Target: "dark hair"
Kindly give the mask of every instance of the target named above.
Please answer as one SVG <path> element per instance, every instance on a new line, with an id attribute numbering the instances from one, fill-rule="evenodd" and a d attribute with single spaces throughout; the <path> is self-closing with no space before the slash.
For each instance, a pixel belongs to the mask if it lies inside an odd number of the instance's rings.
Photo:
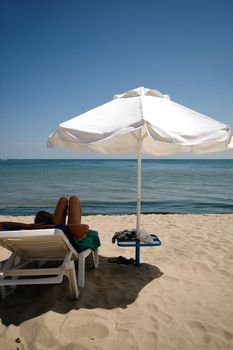
<path id="1" fill-rule="evenodd" d="M 49 224 L 47 225 L 51 224 L 54 224 L 53 217 L 54 216 L 50 213 L 46 211 L 42 211 L 44 210 L 37 212 L 36 217 L 35 215 L 34 223 L 39 224 L 46 224 L 44 225 Z"/>

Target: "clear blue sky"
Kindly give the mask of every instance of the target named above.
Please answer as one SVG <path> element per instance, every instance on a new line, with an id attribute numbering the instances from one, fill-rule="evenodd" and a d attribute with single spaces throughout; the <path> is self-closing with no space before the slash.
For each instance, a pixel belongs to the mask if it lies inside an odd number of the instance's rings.
<path id="1" fill-rule="evenodd" d="M 60 123 L 111 99 L 113 94 L 122 92 L 141 86 L 157 89 L 170 95 L 171 99 L 188 107 L 213 117 L 227 124 L 233 129 L 233 0 L 123 0 L 114 1 L 110 0 L 0 0 L 0 37 L 1 43 L 0 66 L 1 73 L 0 110 L 1 125 L 0 138 L 0 158 L 48 158 L 101 157 L 96 153 L 79 153 L 61 148 L 47 149 L 46 144 L 48 135 Z M 232 152 L 212 155 L 217 158 L 232 158 Z"/>

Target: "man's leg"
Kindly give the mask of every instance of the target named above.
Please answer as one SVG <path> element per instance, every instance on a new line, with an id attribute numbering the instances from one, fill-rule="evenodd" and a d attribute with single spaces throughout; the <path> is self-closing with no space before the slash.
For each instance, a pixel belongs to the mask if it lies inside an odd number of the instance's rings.
<path id="1" fill-rule="evenodd" d="M 69 199 L 68 216 L 68 224 L 80 224 L 81 222 L 81 214 L 82 216 L 81 208 L 81 204 L 77 196 L 71 196 Z"/>
<path id="2" fill-rule="evenodd" d="M 65 197 L 60 197 L 58 201 L 55 209 L 53 217 L 54 223 L 56 225 L 60 224 L 64 224 L 66 223 L 66 219 L 68 204 L 68 199 Z"/>

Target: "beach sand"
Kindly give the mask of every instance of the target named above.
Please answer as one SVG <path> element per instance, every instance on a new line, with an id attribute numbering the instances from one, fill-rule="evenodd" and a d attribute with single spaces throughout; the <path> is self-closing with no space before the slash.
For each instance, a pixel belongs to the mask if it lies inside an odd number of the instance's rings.
<path id="1" fill-rule="evenodd" d="M 70 300 L 67 279 L 58 285 L 26 286 L 17 287 L 5 300 L 0 302 L 0 349 L 31 349 L 108 350 L 127 350 L 140 349 L 144 350 L 197 349 L 233 349 L 233 214 L 189 215 L 151 215 L 141 215 L 141 227 L 158 235 L 162 242 L 162 247 L 146 247 L 141 249 L 141 266 L 119 265 L 107 262 L 108 258 L 117 256 L 134 257 L 134 248 L 120 248 L 110 240 L 116 231 L 135 226 L 135 215 L 119 216 L 85 216 L 82 221 L 98 231 L 102 244 L 100 248 L 100 264 L 97 270 L 92 269 L 88 261 L 86 268 L 86 287 L 80 291 L 80 298 L 76 301 Z M 0 217 L 0 221 L 7 220 L 32 222 L 32 217 Z M 9 255 L 8 251 L 0 249 L 1 261 Z"/>

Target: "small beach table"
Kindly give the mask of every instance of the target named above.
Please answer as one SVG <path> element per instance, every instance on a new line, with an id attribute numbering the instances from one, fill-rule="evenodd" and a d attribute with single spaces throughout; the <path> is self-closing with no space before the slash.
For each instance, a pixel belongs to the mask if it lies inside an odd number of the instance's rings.
<path id="1" fill-rule="evenodd" d="M 153 243 L 146 243 L 137 239 L 132 239 L 128 240 L 122 239 L 117 238 L 117 245 L 121 247 L 134 247 L 135 249 L 135 266 L 139 266 L 140 264 L 140 249 L 141 247 L 145 247 L 160 246 L 161 244 L 161 242 L 159 238 L 155 235 L 151 235 L 153 238 Z"/>

